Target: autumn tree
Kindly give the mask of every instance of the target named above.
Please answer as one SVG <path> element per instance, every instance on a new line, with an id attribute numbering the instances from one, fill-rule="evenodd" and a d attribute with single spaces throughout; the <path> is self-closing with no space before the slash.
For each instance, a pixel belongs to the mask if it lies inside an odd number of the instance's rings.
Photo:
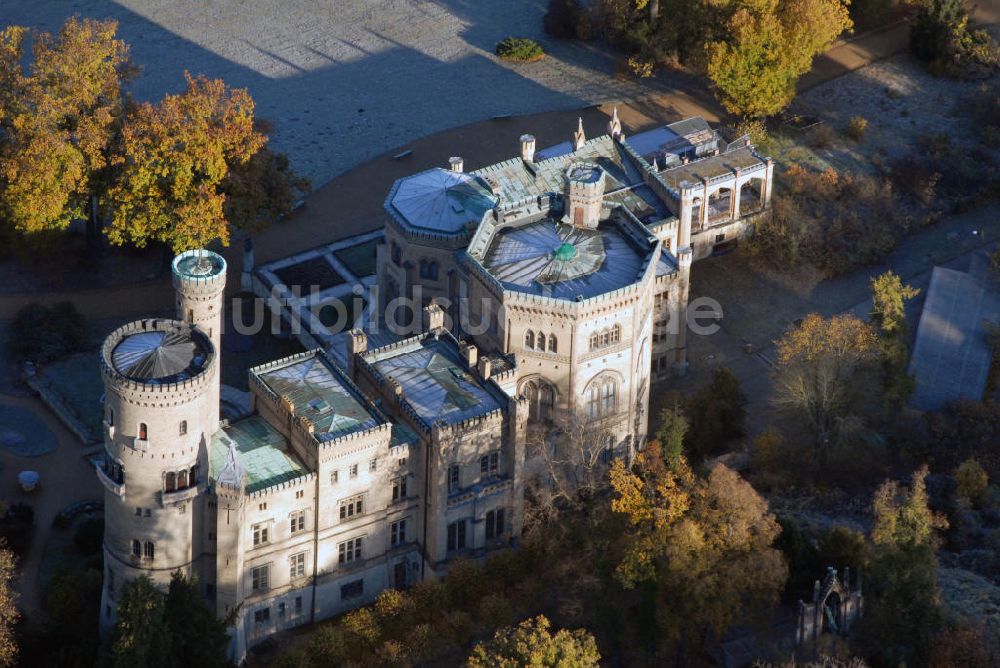
<path id="1" fill-rule="evenodd" d="M 909 361 L 908 326 L 905 310 L 905 303 L 919 294 L 920 290 L 903 283 L 901 279 L 890 270 L 879 276 L 871 279 L 870 286 L 873 302 L 871 322 L 879 331 L 879 345 L 881 350 L 882 370 L 883 398 L 890 410 L 896 410 L 905 402 L 912 393 L 916 383 L 907 370 Z"/>
<path id="2" fill-rule="evenodd" d="M 837 420 L 846 416 L 851 410 L 861 388 L 865 386 L 862 375 L 877 357 L 877 339 L 873 328 L 852 315 L 838 315 L 828 319 L 810 313 L 800 325 L 788 330 L 777 344 L 777 358 L 774 401 L 777 407 L 800 417 L 812 432 L 820 463 L 825 460 L 828 448 L 835 434 Z"/>
<path id="3" fill-rule="evenodd" d="M 216 240 L 228 245 L 229 227 L 224 214 L 225 197 L 221 190 L 231 165 L 247 163 L 263 146 L 267 138 L 254 128 L 254 103 L 245 89 L 230 89 L 222 81 L 186 75 L 187 89 L 181 94 L 167 95 L 159 105 L 143 103 L 129 116 L 123 129 L 123 152 L 121 173 L 108 195 L 116 203 L 107 235 L 112 242 L 121 245 L 128 243 L 141 247 L 154 240 L 167 244 L 176 252 L 206 245 Z"/>
<path id="4" fill-rule="evenodd" d="M 669 468 L 673 470 L 680 466 L 685 455 L 684 444 L 689 428 L 689 423 L 680 406 L 679 398 L 675 398 L 673 405 L 664 407 L 661 411 L 659 417 L 659 424 L 655 435 L 665 462 Z"/>
<path id="5" fill-rule="evenodd" d="M 124 86 L 134 75 L 126 43 L 116 38 L 117 22 L 69 18 L 56 37 L 43 31 L 33 35 L 30 70 L 23 71 L 25 28 L 9 27 L 0 36 L 0 133 L 0 213 L 18 231 L 30 233 L 67 228 L 70 222 L 89 213 L 91 222 L 99 218 L 99 199 L 112 177 L 115 143 L 127 106 Z"/>
<path id="6" fill-rule="evenodd" d="M 594 637 L 584 629 L 569 630 L 562 629 L 553 634 L 549 620 L 543 614 L 521 622 L 515 627 L 505 627 L 498 630 L 491 640 L 476 645 L 467 662 L 469 668 L 596 668 L 599 664 L 600 657 Z"/>
<path id="7" fill-rule="evenodd" d="M 17 600 L 18 596 L 15 590 L 16 570 L 16 556 L 0 541 L 0 666 L 12 666 L 17 664 L 18 652 L 14 628 L 21 617 L 17 607 Z"/>
<path id="8" fill-rule="evenodd" d="M 714 466 L 705 478 L 697 477 L 684 463 L 675 471 L 667 468 L 654 442 L 638 455 L 635 470 L 628 470 L 621 462 L 615 462 L 611 474 L 614 496 L 611 508 L 628 519 L 625 554 L 617 568 L 616 578 L 627 590 L 642 584 L 654 588 L 657 620 L 664 641 L 677 647 L 679 652 L 700 653 L 707 642 L 735 622 L 763 617 L 776 601 L 788 573 L 782 554 L 771 545 L 781 531 L 765 500 L 735 472 L 721 465 Z M 678 656 L 678 663 L 685 663 L 685 657 Z"/>
<path id="9" fill-rule="evenodd" d="M 947 527 L 946 519 L 929 509 L 925 481 L 928 471 L 925 467 L 914 473 L 909 489 L 902 487 L 895 481 L 886 481 L 876 492 L 872 507 L 874 519 L 871 534 L 871 553 L 866 581 L 865 635 L 882 660 L 888 665 L 923 663 L 934 634 L 941 625 L 940 593 L 937 581 L 936 531 Z"/>
<path id="10" fill-rule="evenodd" d="M 840 34 L 852 27 L 846 0 L 754 0 L 734 3 L 735 10 L 728 19 L 726 37 L 706 43 L 709 77 L 717 87 L 720 100 L 729 112 L 742 117 L 760 118 L 773 115 L 785 108 L 793 100 L 797 79 L 810 69 L 814 57 L 827 49 Z"/>

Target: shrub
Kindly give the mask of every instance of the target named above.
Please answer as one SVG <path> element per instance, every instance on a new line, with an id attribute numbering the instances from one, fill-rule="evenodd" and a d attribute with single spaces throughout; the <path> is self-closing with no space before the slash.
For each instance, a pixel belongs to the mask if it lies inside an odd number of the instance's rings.
<path id="1" fill-rule="evenodd" d="M 957 493 L 959 497 L 977 506 L 981 505 L 985 498 L 989 480 L 986 472 L 980 464 L 974 459 L 970 458 L 963 462 L 956 471 L 954 476 L 957 484 Z"/>
<path id="2" fill-rule="evenodd" d="M 495 51 L 497 56 L 504 60 L 520 62 L 533 62 L 539 60 L 544 57 L 544 52 L 540 44 L 528 38 L 507 37 L 496 45 Z"/>
<path id="3" fill-rule="evenodd" d="M 868 120 L 862 116 L 852 116 L 849 121 L 847 131 L 848 136 L 855 141 L 860 142 L 863 138 L 868 126 Z"/>
<path id="4" fill-rule="evenodd" d="M 965 75 L 982 66 L 994 67 L 998 61 L 997 48 L 989 34 L 981 30 L 973 31 L 968 28 L 969 17 L 964 0 L 929 0 L 921 5 L 912 24 L 910 34 L 910 47 L 916 58 L 926 63 L 931 72 L 938 75 L 957 76 Z"/>
<path id="5" fill-rule="evenodd" d="M 69 302 L 59 302 L 51 308 L 36 302 L 22 307 L 15 315 L 10 325 L 8 340 L 8 349 L 12 357 L 19 361 L 32 361 L 38 363 L 45 363 L 85 349 L 89 338 L 87 324 L 74 305 Z"/>
<path id="6" fill-rule="evenodd" d="M 654 74 L 654 64 L 650 61 L 639 56 L 632 56 L 628 58 L 627 63 L 629 70 L 632 74 L 640 78 L 651 78 Z"/>

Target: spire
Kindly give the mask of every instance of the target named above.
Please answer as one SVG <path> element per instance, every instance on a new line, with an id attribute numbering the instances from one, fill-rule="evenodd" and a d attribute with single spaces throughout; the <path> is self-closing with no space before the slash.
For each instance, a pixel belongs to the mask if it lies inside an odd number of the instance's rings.
<path id="1" fill-rule="evenodd" d="M 653 172 L 660 172 L 659 168 L 657 160 L 658 159 L 654 156 L 652 163 L 652 168 Z"/>
<path id="2" fill-rule="evenodd" d="M 246 473 L 240 462 L 238 457 L 235 443 L 231 441 L 228 444 L 228 450 L 225 463 L 217 479 L 219 483 L 235 489 L 241 488 L 245 485 L 246 479 Z"/>
<path id="3" fill-rule="evenodd" d="M 578 150 L 582 147 L 586 140 L 582 121 L 582 117 L 579 117 L 578 122 L 578 127 L 573 137 L 573 143 L 574 151 Z"/>
<path id="4" fill-rule="evenodd" d="M 613 114 L 608 124 L 608 130 L 610 135 L 614 138 L 621 134 L 622 126 L 618 116 L 617 106 L 615 106 L 613 110 Z"/>

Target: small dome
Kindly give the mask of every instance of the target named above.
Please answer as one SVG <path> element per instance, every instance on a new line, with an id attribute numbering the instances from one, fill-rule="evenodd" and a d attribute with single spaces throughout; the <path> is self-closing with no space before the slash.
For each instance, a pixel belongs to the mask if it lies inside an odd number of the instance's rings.
<path id="1" fill-rule="evenodd" d="M 555 250 L 554 259 L 561 261 L 568 261 L 573 259 L 576 255 L 576 249 L 574 245 L 570 243 L 564 243 Z"/>

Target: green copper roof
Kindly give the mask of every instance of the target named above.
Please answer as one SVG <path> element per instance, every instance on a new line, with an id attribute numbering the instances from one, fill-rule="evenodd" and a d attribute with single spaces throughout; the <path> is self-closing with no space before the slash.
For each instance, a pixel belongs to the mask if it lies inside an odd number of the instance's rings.
<path id="1" fill-rule="evenodd" d="M 568 261 L 574 258 L 576 254 L 576 249 L 572 243 L 564 243 L 558 247 L 555 252 L 555 260 Z"/>
<path id="2" fill-rule="evenodd" d="M 237 462 L 247 475 L 246 492 L 252 492 L 300 477 L 308 472 L 291 449 L 284 437 L 261 416 L 253 415 L 222 428 L 213 435 L 210 451 L 210 476 L 216 480 L 224 468 L 231 448 L 235 448 Z"/>

